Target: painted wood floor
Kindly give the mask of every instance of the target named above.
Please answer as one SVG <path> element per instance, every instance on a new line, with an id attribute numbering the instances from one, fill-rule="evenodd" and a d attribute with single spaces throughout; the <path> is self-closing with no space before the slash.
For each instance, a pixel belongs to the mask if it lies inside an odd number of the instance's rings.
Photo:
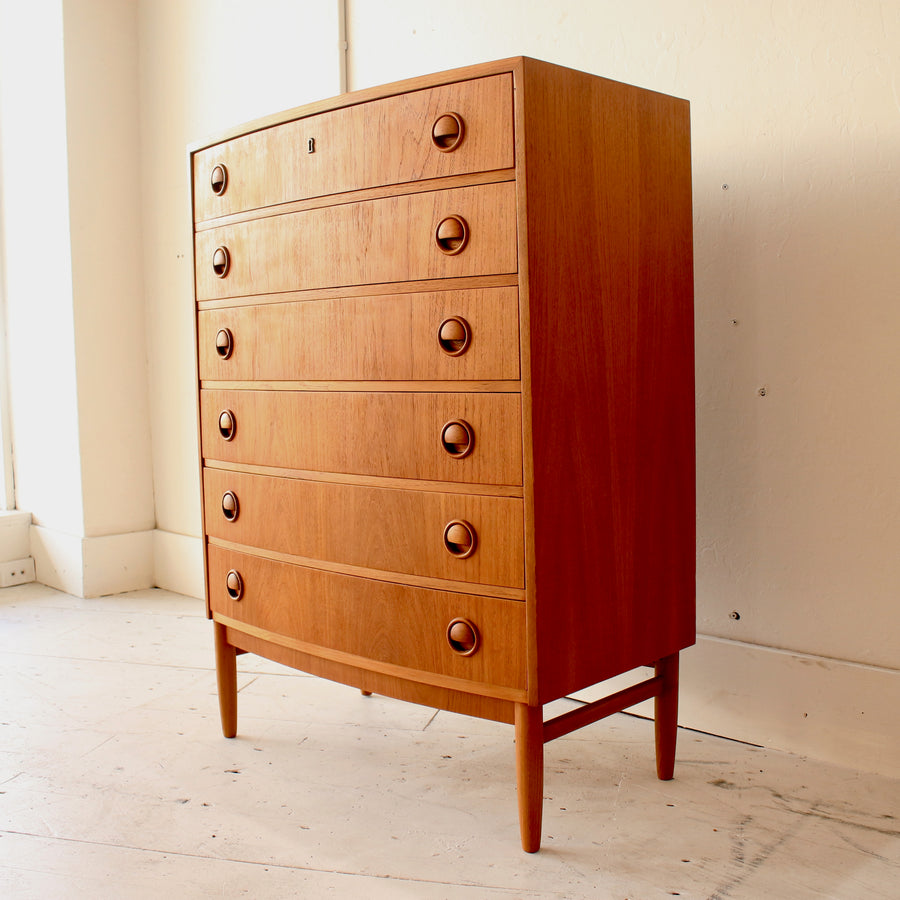
<path id="1" fill-rule="evenodd" d="M 307 677 L 250 656 L 240 657 L 239 738 L 222 739 L 218 726 L 211 630 L 199 601 L 156 590 L 85 601 L 33 584 L 0 590 L 0 896 L 14 898 L 324 898 L 589 898 L 630 900 L 678 897 L 714 900 L 900 897 L 900 782 L 682 730 L 674 782 L 655 780 L 651 722 L 621 714 L 547 746 L 543 851 L 531 857 L 518 849 L 512 728 L 404 704 Z"/>

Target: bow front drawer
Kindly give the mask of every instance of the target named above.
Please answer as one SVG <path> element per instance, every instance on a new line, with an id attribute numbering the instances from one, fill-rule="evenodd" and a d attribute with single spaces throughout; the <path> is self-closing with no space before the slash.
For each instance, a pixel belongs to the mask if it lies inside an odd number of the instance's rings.
<path id="1" fill-rule="evenodd" d="M 208 468 L 204 469 L 204 507 L 206 531 L 210 537 L 302 558 L 393 573 L 515 588 L 524 587 L 524 517 L 522 499 L 424 491 L 402 490 L 267 476 Z"/>
<path id="2" fill-rule="evenodd" d="M 511 181 L 493 184 L 355 202 L 258 219 L 196 232 L 195 240 L 196 292 L 198 301 L 322 288 L 483 275 L 516 273 L 517 260 L 515 186 Z"/>
<path id="3" fill-rule="evenodd" d="M 205 390 L 201 392 L 201 428 L 203 456 L 207 460 L 314 471 L 485 484 L 522 485 L 520 396 L 509 392 L 499 394 L 295 391 Z"/>
<path id="4" fill-rule="evenodd" d="M 520 375 L 517 288 L 515 287 L 298 301 L 199 310 L 198 316 L 198 346 L 201 381 L 291 381 L 518 380 Z"/>
<path id="5" fill-rule="evenodd" d="M 396 674 L 396 666 L 427 673 L 420 680 L 448 684 L 427 676 L 436 675 L 484 685 L 483 693 L 508 693 L 510 689 L 525 689 L 525 606 L 524 602 L 408 586 L 339 574 L 266 559 L 211 545 L 208 556 L 210 606 L 213 614 L 248 624 L 285 645 L 364 668 Z"/>
<path id="6" fill-rule="evenodd" d="M 436 177 L 470 174 L 513 167 L 512 77 L 500 75 L 395 96 L 321 113 L 261 129 L 199 151 L 193 155 L 193 194 L 195 222 L 297 200 Z"/>

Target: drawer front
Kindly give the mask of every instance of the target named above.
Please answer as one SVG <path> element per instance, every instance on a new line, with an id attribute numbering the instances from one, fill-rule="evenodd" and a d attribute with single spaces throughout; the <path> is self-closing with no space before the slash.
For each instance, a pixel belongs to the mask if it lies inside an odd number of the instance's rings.
<path id="1" fill-rule="evenodd" d="M 437 177 L 511 168 L 514 164 L 511 75 L 500 75 L 396 96 L 311 116 L 248 134 L 201 151 L 193 155 L 194 215 L 197 221 L 306 198 Z M 455 113 L 463 122 L 462 139 L 451 149 L 440 149 L 432 138 L 433 125 L 449 113 Z M 225 168 L 224 191 L 215 192 L 223 183 L 217 166 Z M 443 143 L 453 145 L 451 128 Z"/>
<path id="2" fill-rule="evenodd" d="M 359 657 L 351 663 L 369 668 L 400 666 L 500 687 L 525 689 L 525 606 L 524 602 L 417 588 L 307 568 L 211 546 L 208 553 L 209 596 L 211 611 L 309 645 L 313 654 L 319 648 Z M 447 634 L 451 622 L 463 618 L 473 625 L 478 639 L 472 654 L 461 655 L 468 645 L 451 646 Z M 240 581 L 227 582 L 229 572 L 237 573 Z"/>
<path id="3" fill-rule="evenodd" d="M 485 484 L 522 485 L 521 397 L 517 394 L 265 391 L 231 390 L 202 390 L 201 395 L 201 437 L 204 458 L 208 460 L 327 472 Z"/>
<path id="4" fill-rule="evenodd" d="M 204 300 L 320 288 L 481 275 L 515 273 L 517 262 L 515 188 L 513 181 L 473 187 L 400 196 L 334 206 L 249 221 L 198 232 L 195 237 L 196 299 Z M 452 216 L 462 217 L 468 228 L 467 242 L 451 255 L 441 250 L 435 235 L 441 223 Z"/>
<path id="5" fill-rule="evenodd" d="M 198 315 L 199 364 L 201 380 L 237 381 L 342 380 L 519 380 L 519 366 L 517 293 L 515 287 L 281 303 L 202 310 Z"/>
<path id="6" fill-rule="evenodd" d="M 524 587 L 523 502 L 519 499 L 386 489 L 257 475 L 208 468 L 204 470 L 204 510 L 207 535 L 227 541 L 310 559 L 405 574 L 516 588 Z M 464 558 L 452 554 L 445 544 L 444 532 L 452 522 L 467 522 L 474 536 L 474 551 Z M 457 543 L 451 546 L 464 552 L 465 544 Z"/>

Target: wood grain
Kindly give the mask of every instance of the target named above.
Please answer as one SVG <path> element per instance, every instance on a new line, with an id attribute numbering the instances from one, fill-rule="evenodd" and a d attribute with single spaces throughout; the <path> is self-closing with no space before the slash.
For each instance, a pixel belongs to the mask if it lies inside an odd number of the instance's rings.
<path id="1" fill-rule="evenodd" d="M 525 679 L 523 632 L 526 607 L 520 602 L 431 590 L 359 578 L 261 559 L 252 555 L 211 547 L 209 551 L 210 602 L 214 613 L 280 635 L 288 635 L 311 653 L 333 651 L 355 658 L 356 665 L 389 673 L 400 667 L 413 670 L 406 677 L 439 676 L 478 684 L 478 692 L 507 698 L 521 697 Z M 464 657 L 453 651 L 447 639 L 447 627 L 457 616 L 473 621 L 481 637 L 475 654 Z M 240 600 L 231 599 L 224 586 L 228 571 L 237 570 L 243 579 L 244 593 Z"/>
<path id="2" fill-rule="evenodd" d="M 514 702 L 465 691 L 400 677 L 312 654 L 262 638 L 245 630 L 238 624 L 226 625 L 227 640 L 244 651 L 251 652 L 299 670 L 381 695 L 440 709 L 511 724 L 514 718 Z"/>
<path id="3" fill-rule="evenodd" d="M 513 165 L 512 110 L 512 80 L 509 73 L 396 95 L 357 105 L 326 111 L 237 137 L 232 141 L 199 151 L 193 156 L 194 218 L 199 221 L 244 210 L 271 206 L 294 200 L 430 178 L 508 168 Z M 465 124 L 464 137 L 456 151 L 440 152 L 431 141 L 432 124 L 444 113 L 453 111 L 462 116 Z M 228 184 L 223 194 L 217 196 L 210 187 L 210 174 L 217 163 L 227 166 Z M 314 140 L 314 152 L 309 152 L 309 139 Z"/>
<path id="4" fill-rule="evenodd" d="M 517 292 L 513 287 L 488 290 L 449 291 L 258 305 L 198 312 L 200 380 L 238 381 L 345 380 L 379 381 L 450 380 L 517 380 L 519 376 L 519 350 Z M 444 320 L 457 315 L 468 321 L 472 335 L 470 347 L 460 356 L 451 356 L 441 350 L 437 331 Z M 233 334 L 233 352 L 224 360 L 216 351 L 216 334 L 226 328 Z"/>
<path id="5" fill-rule="evenodd" d="M 354 285 L 337 288 L 324 288 L 240 297 L 233 297 L 216 300 L 199 301 L 196 305 L 199 310 L 234 308 L 244 306 L 330 299 L 346 299 L 376 295 L 393 295 L 409 293 L 438 292 L 452 290 L 485 289 L 499 287 L 518 287 L 519 280 L 516 274 L 462 277 L 454 278 L 451 282 L 444 279 L 428 279 L 411 282 L 395 282 L 374 288 L 369 285 Z"/>
<path id="6" fill-rule="evenodd" d="M 402 580 L 404 573 L 489 585 L 523 587 L 522 502 L 516 499 L 382 489 L 261 476 L 213 469 L 204 469 L 204 503 L 207 534 L 250 547 L 258 547 L 328 561 L 383 570 L 393 580 Z M 477 549 L 469 558 L 459 559 L 448 553 L 443 543 L 444 526 L 456 518 L 467 521 L 477 530 Z M 236 521 L 228 522 L 220 512 L 224 492 L 233 491 L 239 498 L 240 512 Z"/>
<path id="7" fill-rule="evenodd" d="M 488 596 L 500 599 L 525 602 L 525 589 L 491 584 L 483 584 L 408 573 L 394 573 L 363 566 L 303 556 L 262 547 L 248 547 L 220 537 L 209 536 L 207 540 L 208 545 L 239 552 L 250 552 L 259 557 L 289 564 L 347 575 L 357 578 L 373 580 L 385 580 L 425 589 Z"/>
<path id="8" fill-rule="evenodd" d="M 345 204 L 282 216 L 278 215 L 201 232 L 195 235 L 196 295 L 198 300 L 349 285 L 510 273 L 516 271 L 515 184 L 501 183 Z M 439 250 L 434 237 L 438 224 L 449 215 L 463 216 L 471 227 L 468 245 L 457 255 L 449 256 Z M 232 262 L 227 277 L 217 278 L 212 266 L 215 249 L 227 246 Z"/>
<path id="9" fill-rule="evenodd" d="M 208 460 L 204 463 L 209 467 L 235 471 L 240 471 L 252 474 L 299 478 L 307 480 L 360 485 L 381 488 L 395 488 L 407 490 L 477 494 L 489 496 L 522 498 L 523 494 L 523 486 L 489 485 L 481 483 L 477 485 L 453 482 L 439 482 L 377 476 L 367 476 L 330 472 L 318 472 L 311 470 L 264 466 L 212 460 Z"/>
<path id="10" fill-rule="evenodd" d="M 519 250 L 527 255 L 520 292 L 522 310 L 524 417 L 532 441 L 526 471 L 527 528 L 533 535 L 533 577 L 529 589 L 543 702 L 674 652 L 694 642 L 695 545 L 694 398 L 689 110 L 686 102 L 526 58 L 520 96 L 519 197 L 528 205 Z"/>
<path id="11" fill-rule="evenodd" d="M 521 845 L 525 852 L 534 853 L 540 849 L 543 802 L 544 766 L 543 744 L 542 707 L 518 703 L 515 708 L 516 769 L 518 805 Z"/>
<path id="12" fill-rule="evenodd" d="M 381 199 L 417 193 L 423 193 L 486 184 L 515 181 L 515 168 L 429 179 L 400 184 L 350 191 L 340 194 L 321 196 L 280 204 L 276 207 L 262 207 L 205 220 L 194 224 L 194 232 L 207 231 L 218 227 L 246 222 L 275 215 L 284 215 L 341 204 Z"/>
<path id="13" fill-rule="evenodd" d="M 228 643 L 225 627 L 214 622 L 214 633 L 218 696 L 222 731 L 225 738 L 235 738 L 237 730 L 237 687 L 236 654 L 235 647 Z"/>
<path id="14" fill-rule="evenodd" d="M 201 392 L 201 428 L 203 457 L 215 460 L 331 472 L 455 482 L 518 485 L 522 484 L 520 402 L 518 394 L 399 393 L 389 392 L 374 393 L 295 391 L 205 390 Z M 469 424 L 474 434 L 473 450 L 464 458 L 454 458 L 445 450 L 440 438 L 445 423 L 461 419 Z M 219 430 L 219 417 L 222 411 L 230 410 L 238 424 L 232 440 L 224 440 Z"/>

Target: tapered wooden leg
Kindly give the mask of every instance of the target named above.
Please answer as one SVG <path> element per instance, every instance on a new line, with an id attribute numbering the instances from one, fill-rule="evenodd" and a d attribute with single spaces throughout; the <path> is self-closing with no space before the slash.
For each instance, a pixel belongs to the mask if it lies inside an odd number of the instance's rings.
<path id="1" fill-rule="evenodd" d="M 655 697 L 655 737 L 657 772 L 659 780 L 668 780 L 673 779 L 677 736 L 678 694 L 679 676 L 679 654 L 675 653 L 658 661 L 655 667 L 655 674 L 663 679 L 662 691 Z"/>
<path id="2" fill-rule="evenodd" d="M 226 626 L 214 621 L 215 646 L 218 696 L 221 722 L 224 736 L 228 738 L 235 738 L 237 727 L 237 689 L 236 648 L 228 643 L 226 639 Z"/>
<path id="3" fill-rule="evenodd" d="M 364 689 L 360 689 L 360 692 L 363 696 L 367 697 L 372 696 L 372 692 Z"/>
<path id="4" fill-rule="evenodd" d="M 516 763 L 518 806 L 522 849 L 531 854 L 540 849 L 543 796 L 543 734 L 542 707 L 516 703 L 515 712 Z"/>

